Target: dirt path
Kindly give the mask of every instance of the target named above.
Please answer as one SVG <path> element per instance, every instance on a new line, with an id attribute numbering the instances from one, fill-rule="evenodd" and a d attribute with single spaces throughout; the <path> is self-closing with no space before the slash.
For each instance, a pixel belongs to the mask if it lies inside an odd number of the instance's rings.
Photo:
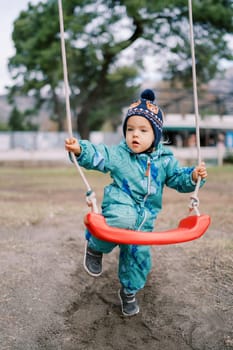
<path id="1" fill-rule="evenodd" d="M 231 174 L 223 178 L 226 187 L 220 184 L 218 175 L 213 174 L 209 185 L 202 192 L 203 209 L 207 208 L 213 218 L 212 226 L 201 239 L 184 244 L 168 246 L 152 246 L 153 268 L 146 286 L 138 295 L 141 311 L 139 315 L 128 319 L 121 315 L 117 293 L 119 285 L 117 277 L 117 250 L 104 258 L 104 272 L 102 276 L 95 279 L 86 274 L 82 266 L 84 243 L 82 218 L 84 209 L 81 195 L 77 202 L 77 189 L 72 188 L 73 175 L 60 173 L 56 177 L 58 183 L 54 186 L 54 174 L 44 173 L 39 177 L 33 172 L 18 172 L 15 182 L 15 171 L 6 170 L 1 179 L 1 188 L 0 221 L 1 225 L 0 238 L 0 285 L 1 289 L 0 306 L 0 349 L 23 350 L 112 350 L 145 349 L 168 350 L 216 350 L 233 349 L 233 247 L 232 216 L 233 211 Z M 177 218 L 183 210 L 184 203 L 177 202 L 177 194 L 170 191 L 165 194 L 165 211 L 158 223 L 162 228 L 166 226 L 169 217 L 169 226 L 177 223 Z M 68 182 L 63 181 L 68 175 Z M 97 181 L 94 177 L 92 183 Z"/>

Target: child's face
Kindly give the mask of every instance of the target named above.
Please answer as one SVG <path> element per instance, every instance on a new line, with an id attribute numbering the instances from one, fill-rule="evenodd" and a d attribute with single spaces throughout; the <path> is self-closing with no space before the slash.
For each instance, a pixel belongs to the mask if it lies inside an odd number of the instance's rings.
<path id="1" fill-rule="evenodd" d="M 127 123 L 126 132 L 126 142 L 129 148 L 135 153 L 140 153 L 145 151 L 149 149 L 154 141 L 154 134 L 153 129 L 150 123 L 146 118 L 139 116 L 132 116 L 128 119 Z"/>

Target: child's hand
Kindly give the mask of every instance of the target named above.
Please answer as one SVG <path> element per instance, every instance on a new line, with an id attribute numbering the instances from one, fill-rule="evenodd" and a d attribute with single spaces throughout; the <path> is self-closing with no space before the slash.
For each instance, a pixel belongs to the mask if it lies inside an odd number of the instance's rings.
<path id="1" fill-rule="evenodd" d="M 79 155 L 81 152 L 81 148 L 77 139 L 73 137 L 69 138 L 68 137 L 65 141 L 65 149 L 70 152 L 72 152 L 77 155 Z"/>
<path id="2" fill-rule="evenodd" d="M 192 178 L 194 182 L 197 182 L 199 176 L 202 178 L 200 179 L 204 179 L 208 176 L 205 164 L 204 162 L 200 162 L 202 163 L 200 164 L 194 169 L 192 174 Z"/>

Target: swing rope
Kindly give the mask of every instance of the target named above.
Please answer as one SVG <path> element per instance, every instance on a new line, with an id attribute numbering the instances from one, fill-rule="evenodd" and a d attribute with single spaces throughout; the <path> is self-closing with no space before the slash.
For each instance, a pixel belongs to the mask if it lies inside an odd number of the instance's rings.
<path id="1" fill-rule="evenodd" d="M 195 57 L 195 49 L 194 40 L 193 23 L 192 4 L 192 0 L 188 0 L 189 14 L 189 18 L 190 38 L 190 42 L 192 61 L 192 72 L 193 90 L 194 106 L 195 114 L 196 136 L 197 156 L 198 164 L 200 164 L 201 160 L 200 134 L 200 130 L 199 121 L 200 120 L 199 115 L 198 103 L 197 84 L 196 66 Z M 198 208 L 199 206 L 198 192 L 200 188 L 201 179 L 199 175 L 198 178 L 195 188 L 194 192 L 190 198 L 190 202 L 189 207 L 190 213 L 193 209 L 196 213 L 196 215 L 200 216 L 200 213 Z"/>
<path id="2" fill-rule="evenodd" d="M 98 213 L 98 209 L 95 194 L 91 188 L 73 152 L 71 152 L 71 157 L 87 189 L 86 198 L 88 206 L 92 207 L 92 212 L 89 212 L 85 217 L 84 222 L 87 228 L 93 235 L 102 240 L 123 244 L 133 244 L 156 245 L 182 243 L 196 239 L 202 236 L 206 231 L 210 223 L 210 217 L 207 215 L 200 215 L 198 208 L 199 202 L 197 195 L 200 187 L 200 177 L 199 177 L 189 206 L 190 212 L 195 209 L 196 215 L 194 216 L 189 216 L 181 220 L 177 228 L 161 232 L 151 232 L 151 234 L 147 234 L 144 232 L 115 228 L 107 225 L 104 217 Z M 72 127 L 69 94 L 70 90 L 69 86 L 67 68 L 64 31 L 62 4 L 62 0 L 58 0 L 60 26 L 60 30 L 62 57 L 64 79 L 66 103 L 66 107 L 67 121 L 69 136 L 72 137 Z M 200 149 L 199 122 L 198 104 L 196 80 L 194 44 L 193 34 L 192 11 L 192 0 L 189 0 L 190 33 L 191 41 L 192 60 L 193 82 L 196 126 L 198 162 L 201 162 Z"/>
<path id="3" fill-rule="evenodd" d="M 70 139 L 72 136 L 73 138 L 72 123 L 71 115 L 70 100 L 70 90 L 68 78 L 68 73 L 66 55 L 65 42 L 64 27 L 64 23 L 62 5 L 62 0 L 58 0 L 59 17 L 60 27 L 61 50 L 62 54 L 63 72 L 64 78 L 65 98 L 66 104 L 66 108 L 67 126 Z M 93 212 L 98 213 L 98 209 L 97 204 L 95 192 L 92 190 L 90 185 L 82 170 L 82 169 L 79 165 L 75 156 L 73 152 L 71 152 L 71 157 L 83 181 L 86 186 L 87 191 L 86 195 L 86 199 L 88 206 L 92 207 Z"/>

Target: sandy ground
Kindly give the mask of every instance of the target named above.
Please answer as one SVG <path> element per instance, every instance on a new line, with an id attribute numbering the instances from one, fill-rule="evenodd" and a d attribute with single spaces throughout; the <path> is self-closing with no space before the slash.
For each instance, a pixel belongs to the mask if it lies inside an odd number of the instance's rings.
<path id="1" fill-rule="evenodd" d="M 126 318 L 121 315 L 120 306 L 117 294 L 119 283 L 117 277 L 118 248 L 109 255 L 104 256 L 104 271 L 102 276 L 96 279 L 87 275 L 82 266 L 84 246 L 83 229 L 83 214 L 88 211 L 85 204 L 83 187 L 74 169 L 3 168 L 0 177 L 0 188 L 1 192 L 0 209 L 0 350 L 23 350 L 113 350 L 145 349 L 168 350 L 216 350 L 233 349 L 233 234 L 232 230 L 233 204 L 232 198 L 233 190 L 233 168 L 210 171 L 208 183 L 200 192 L 201 210 L 211 215 L 212 223 L 207 233 L 200 239 L 185 244 L 152 247 L 153 261 L 153 268 L 145 288 L 137 294 L 141 310 L 137 316 Z M 164 209 L 158 221 L 158 229 L 173 228 L 186 213 L 189 197 L 167 190 L 164 199 Z M 89 173 L 89 178 L 100 199 L 104 178 Z"/>

